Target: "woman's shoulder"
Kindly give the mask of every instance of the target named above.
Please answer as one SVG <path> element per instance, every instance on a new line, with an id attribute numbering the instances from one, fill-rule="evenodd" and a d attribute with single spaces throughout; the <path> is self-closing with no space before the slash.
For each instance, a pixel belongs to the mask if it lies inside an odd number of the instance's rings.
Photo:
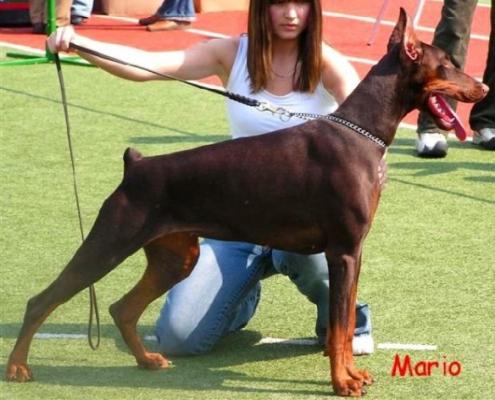
<path id="1" fill-rule="evenodd" d="M 216 39 L 212 39 L 209 43 L 209 46 L 213 52 L 214 51 L 217 57 L 226 69 L 228 71 L 230 71 L 235 59 L 241 39 L 240 35 L 235 37 L 232 37 Z"/>
<path id="2" fill-rule="evenodd" d="M 325 65 L 343 62 L 347 63 L 348 62 L 346 58 L 340 52 L 330 45 L 324 42 L 322 44 L 322 55 L 323 61 Z"/>
<path id="3" fill-rule="evenodd" d="M 360 80 L 355 69 L 346 57 L 336 49 L 329 45 L 324 43 L 322 47 L 323 69 L 322 74 L 322 80 L 325 87 L 337 100 L 340 104 L 354 88 Z"/>
<path id="4" fill-rule="evenodd" d="M 323 72 L 328 73 L 338 74 L 343 73 L 350 72 L 354 73 L 355 69 L 347 58 L 341 53 L 330 45 L 324 43 L 322 46 Z"/>
<path id="5" fill-rule="evenodd" d="M 208 41 L 208 46 L 212 48 L 215 51 L 227 55 L 235 55 L 237 51 L 241 38 L 238 36 L 235 37 L 233 37 L 214 39 Z"/>

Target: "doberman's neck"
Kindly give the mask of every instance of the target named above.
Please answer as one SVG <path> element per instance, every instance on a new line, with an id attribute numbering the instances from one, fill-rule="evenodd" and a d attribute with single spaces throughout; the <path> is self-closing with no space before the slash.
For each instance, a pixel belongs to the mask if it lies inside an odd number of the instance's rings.
<path id="1" fill-rule="evenodd" d="M 370 71 L 358 86 L 341 105 L 335 114 L 352 122 L 367 130 L 375 136 L 383 140 L 389 146 L 393 140 L 400 121 L 410 110 L 405 89 L 408 85 L 401 81 L 400 76 L 401 69 L 397 52 L 393 51 L 383 57 Z"/>

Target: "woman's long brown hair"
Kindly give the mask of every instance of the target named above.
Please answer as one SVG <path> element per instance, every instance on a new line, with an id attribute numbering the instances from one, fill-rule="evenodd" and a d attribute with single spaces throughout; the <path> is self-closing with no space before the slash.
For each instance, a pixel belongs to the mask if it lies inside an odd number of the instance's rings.
<path id="1" fill-rule="evenodd" d="M 274 2 L 270 0 L 251 0 L 249 9 L 248 30 L 248 45 L 247 66 L 251 81 L 251 91 L 256 92 L 265 88 L 272 69 L 272 32 L 270 16 L 268 8 Z M 294 83 L 294 91 L 313 92 L 321 79 L 322 61 L 322 13 L 320 0 L 310 0 L 311 8 L 306 29 L 301 33 L 299 40 L 298 63 L 300 64 L 299 73 Z"/>

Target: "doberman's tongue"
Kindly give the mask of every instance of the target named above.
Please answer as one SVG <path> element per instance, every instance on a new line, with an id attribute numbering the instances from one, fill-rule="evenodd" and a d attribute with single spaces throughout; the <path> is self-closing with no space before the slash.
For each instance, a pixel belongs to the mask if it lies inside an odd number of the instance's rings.
<path id="1" fill-rule="evenodd" d="M 459 140 L 464 141 L 467 135 L 466 131 L 461 122 L 458 116 L 455 112 L 443 97 L 438 94 L 432 94 L 429 98 L 428 103 L 432 112 L 439 120 L 443 128 L 447 130 L 454 129 L 456 135 Z"/>

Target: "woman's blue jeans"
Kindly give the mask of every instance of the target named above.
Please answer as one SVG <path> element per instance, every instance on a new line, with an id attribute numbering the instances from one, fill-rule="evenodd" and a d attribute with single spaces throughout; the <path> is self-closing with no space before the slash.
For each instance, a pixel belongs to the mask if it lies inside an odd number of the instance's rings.
<path id="1" fill-rule="evenodd" d="M 165 19 L 188 21 L 196 20 L 195 19 L 196 16 L 194 6 L 194 0 L 165 0 L 159 8 L 156 14 L 162 18 Z"/>
<path id="2" fill-rule="evenodd" d="M 206 353 L 226 334 L 240 329 L 245 326 L 255 313 L 260 298 L 261 288 L 260 280 L 271 272 L 278 272 L 288 276 L 302 294 L 317 306 L 316 333 L 320 341 L 324 341 L 328 318 L 328 298 L 329 287 L 327 262 L 324 254 L 302 255 L 272 249 L 244 242 L 227 242 L 209 239 L 204 239 L 200 246 L 200 256 L 197 264 L 189 277 L 175 285 L 168 293 L 156 324 L 155 333 L 158 339 L 160 351 L 170 355 L 188 355 Z M 357 304 L 357 310 L 355 335 L 371 333 L 371 321 L 367 304 Z"/>
<path id="3" fill-rule="evenodd" d="M 90 17 L 93 7 L 94 0 L 73 0 L 71 8 L 71 14 L 72 16 L 76 16 L 88 18 Z"/>

